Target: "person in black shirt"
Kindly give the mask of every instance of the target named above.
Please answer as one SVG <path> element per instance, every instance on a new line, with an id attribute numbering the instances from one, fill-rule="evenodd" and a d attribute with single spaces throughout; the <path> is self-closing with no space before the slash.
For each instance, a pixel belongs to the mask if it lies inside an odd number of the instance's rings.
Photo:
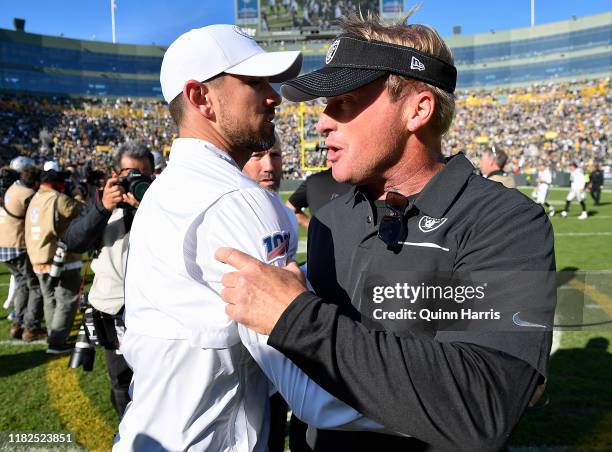
<path id="1" fill-rule="evenodd" d="M 326 390 L 398 435 L 364 432 L 308 431 L 309 445 L 316 451 L 500 450 L 506 447 L 512 432 L 529 403 L 537 399 L 547 375 L 553 315 L 556 302 L 555 266 L 552 228 L 543 208 L 520 193 L 479 176 L 463 153 L 444 159 L 440 143 L 453 118 L 456 74 L 450 50 L 434 30 L 422 25 L 384 25 L 372 17 L 348 19 L 343 26 L 344 33 L 330 45 L 325 68 L 282 84 L 283 97 L 295 102 L 325 96 L 328 101 L 316 127 L 326 138 L 334 178 L 356 187 L 319 210 L 309 226 L 308 277 L 315 293 L 309 292 L 293 266 L 288 270 L 265 265 L 239 251 L 226 248 L 219 249 L 216 257 L 240 270 L 223 275 L 223 297 L 229 317 L 269 337 L 268 343 L 293 361 Z M 465 301 L 469 289 L 483 292 L 479 302 Z M 408 290 L 428 291 L 433 287 L 432 298 Z"/>
<path id="2" fill-rule="evenodd" d="M 309 207 L 311 216 L 315 215 L 319 208 L 348 191 L 352 187 L 348 184 L 337 182 L 333 177 L 331 168 L 326 170 L 309 176 L 302 182 L 295 192 L 290 196 L 286 202 L 286 206 L 295 212 L 296 217 L 299 223 L 306 228 L 309 226 L 310 218 L 303 210 Z"/>
<path id="3" fill-rule="evenodd" d="M 604 176 L 603 172 L 600 168 L 599 164 L 596 163 L 594 169 L 590 174 L 590 178 L 589 187 L 591 196 L 594 202 L 594 205 L 596 206 L 600 205 L 601 189 L 604 183 Z"/>

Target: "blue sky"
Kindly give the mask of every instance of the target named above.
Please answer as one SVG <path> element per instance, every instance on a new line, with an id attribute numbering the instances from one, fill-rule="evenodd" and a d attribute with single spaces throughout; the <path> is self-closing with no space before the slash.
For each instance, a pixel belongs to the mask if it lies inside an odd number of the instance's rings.
<path id="1" fill-rule="evenodd" d="M 117 38 L 119 43 L 167 45 L 186 30 L 214 23 L 234 23 L 234 0 L 117 0 L 116 22 Z M 67 37 L 111 41 L 111 25 L 110 0 L 0 0 L 0 28 L 13 29 L 13 17 L 26 18 L 26 31 L 57 36 L 61 34 Z M 444 36 L 451 35 L 453 25 L 462 25 L 463 34 L 468 34 L 530 26 L 530 0 L 422 0 L 421 10 L 415 14 L 413 21 L 432 25 Z M 536 24 L 569 19 L 573 16 L 584 16 L 610 11 L 612 2 L 608 0 L 536 0 Z M 418 2 L 409 0 L 409 6 Z"/>

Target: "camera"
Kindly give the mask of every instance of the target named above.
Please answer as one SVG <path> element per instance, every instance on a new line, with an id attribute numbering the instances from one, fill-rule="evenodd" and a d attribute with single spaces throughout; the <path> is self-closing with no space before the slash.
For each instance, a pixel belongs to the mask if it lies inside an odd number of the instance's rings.
<path id="1" fill-rule="evenodd" d="M 69 368 L 75 368 L 82 366 L 84 371 L 92 371 L 95 359 L 95 353 L 96 331 L 93 316 L 93 308 L 88 304 L 87 297 L 88 293 L 84 293 L 81 300 L 80 307 L 83 316 L 83 320 L 78 332 L 77 339 L 69 364 Z"/>
<path id="2" fill-rule="evenodd" d="M 92 371 L 95 358 L 95 346 L 101 346 L 108 350 L 118 350 L 125 330 L 125 327 L 119 315 L 115 316 L 103 313 L 91 305 L 88 300 L 88 294 L 86 291 L 81 298 L 80 309 L 83 318 L 77 338 L 76 344 L 69 363 L 69 368 L 76 368 L 82 365 L 84 371 Z"/>
<path id="3" fill-rule="evenodd" d="M 64 262 L 65 262 L 67 246 L 62 241 L 58 240 L 56 243 L 57 247 L 55 254 L 53 258 L 51 269 L 49 274 L 50 278 L 51 286 L 56 287 L 59 282 L 60 277 L 63 270 Z"/>
<path id="4" fill-rule="evenodd" d="M 151 177 L 144 175 L 138 170 L 133 169 L 128 172 L 128 175 L 119 179 L 118 184 L 120 186 L 124 189 L 125 193 L 132 193 L 135 199 L 140 202 L 143 198 L 145 193 L 149 187 L 153 180 Z"/>

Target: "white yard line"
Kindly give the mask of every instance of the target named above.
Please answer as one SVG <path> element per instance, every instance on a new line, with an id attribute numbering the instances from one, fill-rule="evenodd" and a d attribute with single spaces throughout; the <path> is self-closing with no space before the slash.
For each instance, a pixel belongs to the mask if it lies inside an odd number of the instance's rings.
<path id="1" fill-rule="evenodd" d="M 0 340 L 0 346 L 18 346 L 39 345 L 44 345 L 46 346 L 47 344 L 45 340 L 36 340 L 29 342 L 25 342 L 21 340 L 9 339 L 11 340 Z"/>
<path id="2" fill-rule="evenodd" d="M 554 233 L 555 237 L 562 236 L 607 236 L 612 235 L 612 232 L 566 232 L 564 233 Z"/>

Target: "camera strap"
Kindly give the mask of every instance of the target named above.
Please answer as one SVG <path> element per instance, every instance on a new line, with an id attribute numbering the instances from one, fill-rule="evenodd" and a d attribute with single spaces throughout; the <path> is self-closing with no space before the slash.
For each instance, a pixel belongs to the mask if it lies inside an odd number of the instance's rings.
<path id="1" fill-rule="evenodd" d="M 7 207 L 4 202 L 4 197 L 0 198 L 0 205 L 10 217 L 21 220 L 25 219 L 26 215 L 20 216 L 17 215 L 12 213 Z M 27 212 L 27 210 L 31 201 L 35 194 L 36 193 L 33 193 L 24 200 L 24 212 L 28 213 Z"/>

